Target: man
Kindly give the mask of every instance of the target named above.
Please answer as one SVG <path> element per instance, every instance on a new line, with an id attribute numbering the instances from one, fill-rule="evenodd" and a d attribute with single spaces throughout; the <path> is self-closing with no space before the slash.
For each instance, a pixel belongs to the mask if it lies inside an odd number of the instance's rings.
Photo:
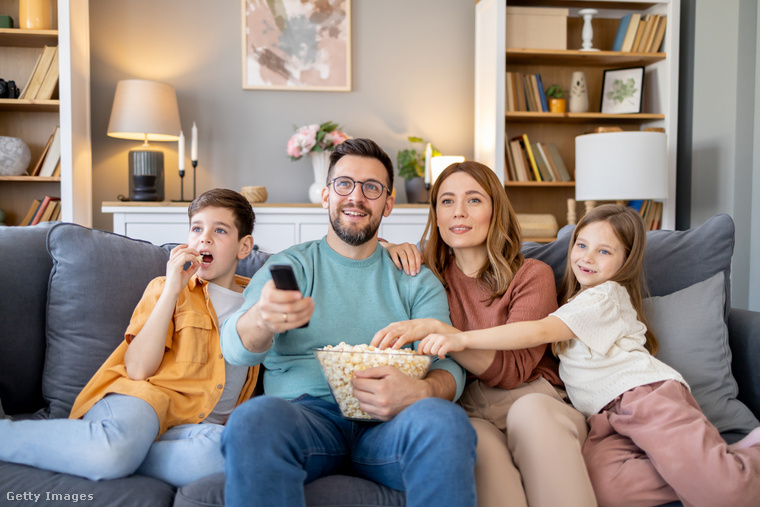
<path id="1" fill-rule="evenodd" d="M 352 473 L 406 492 L 407 506 L 475 506 L 475 434 L 462 409 L 448 400 L 458 399 L 464 384 L 464 370 L 450 359 L 436 361 L 425 379 L 414 380 L 390 365 L 360 371 L 353 383 L 360 408 L 384 423 L 354 422 L 341 417 L 312 349 L 344 341 L 351 344 L 368 343 L 376 331 L 395 321 L 427 317 L 449 322 L 447 299 L 441 283 L 426 268 L 414 278 L 397 269 L 377 238 L 380 221 L 392 211 L 393 166 L 387 154 L 370 139 L 350 139 L 339 145 L 331 154 L 326 186 L 322 192 L 322 206 L 329 210 L 330 224 L 325 238 L 295 246 L 270 258 L 270 263 L 291 264 L 302 292 L 277 290 L 266 268 L 258 272 L 245 292 L 246 302 L 222 327 L 222 349 L 229 362 L 244 365 L 263 364 L 265 396 L 256 397 L 233 412 L 223 434 L 226 480 L 226 505 L 243 505 L 255 499 L 257 506 L 304 506 L 303 484 L 348 468 Z"/>

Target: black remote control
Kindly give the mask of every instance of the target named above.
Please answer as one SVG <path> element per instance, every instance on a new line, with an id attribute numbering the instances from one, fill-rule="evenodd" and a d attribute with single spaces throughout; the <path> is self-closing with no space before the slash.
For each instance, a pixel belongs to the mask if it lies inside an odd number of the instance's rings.
<path id="1" fill-rule="evenodd" d="M 286 264 L 274 264 L 269 267 L 270 272 L 274 281 L 276 288 L 282 290 L 300 290 L 298 286 L 297 281 L 291 266 Z M 300 328 L 304 328 L 308 326 L 308 322 L 299 327 Z"/>

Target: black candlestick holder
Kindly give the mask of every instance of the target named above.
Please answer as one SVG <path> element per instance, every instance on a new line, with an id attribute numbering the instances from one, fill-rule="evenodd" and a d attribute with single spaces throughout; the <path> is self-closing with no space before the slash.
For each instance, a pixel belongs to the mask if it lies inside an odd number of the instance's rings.
<path id="1" fill-rule="evenodd" d="M 180 181 L 180 200 L 174 200 L 171 202 L 191 202 L 195 200 L 196 194 L 196 175 L 197 171 L 196 169 L 198 164 L 197 160 L 191 161 L 193 168 L 193 200 L 184 200 L 184 182 L 185 170 L 183 169 L 179 171 Z"/>
<path id="2" fill-rule="evenodd" d="M 191 163 L 193 167 L 193 200 L 195 200 L 196 196 L 196 183 L 197 167 L 198 161 L 196 160 L 192 160 Z"/>

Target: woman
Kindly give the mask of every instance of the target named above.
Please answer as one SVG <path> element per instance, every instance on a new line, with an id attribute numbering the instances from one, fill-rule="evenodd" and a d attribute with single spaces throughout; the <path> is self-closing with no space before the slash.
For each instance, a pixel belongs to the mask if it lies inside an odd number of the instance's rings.
<path id="1" fill-rule="evenodd" d="M 557 309 L 557 295 L 552 269 L 547 265 L 534 259 L 525 259 L 521 253 L 521 234 L 515 213 L 500 182 L 488 167 L 476 162 L 468 161 L 450 165 L 440 175 L 431 189 L 431 207 L 424 237 L 428 237 L 421 256 L 413 245 L 386 245 L 396 264 L 410 274 L 418 273 L 422 259 L 446 287 L 454 328 L 432 319 L 421 319 L 391 324 L 376 334 L 371 344 L 386 348 L 402 335 L 420 339 L 431 333 L 446 333 L 488 328 L 519 321 L 542 319 Z M 594 506 L 596 502 L 580 450 L 587 434 L 586 419 L 569 404 L 558 374 L 558 366 L 546 344 L 516 351 L 464 350 L 450 355 L 470 372 L 471 378 L 459 402 L 467 411 L 478 436 L 476 475 L 479 506 Z"/>

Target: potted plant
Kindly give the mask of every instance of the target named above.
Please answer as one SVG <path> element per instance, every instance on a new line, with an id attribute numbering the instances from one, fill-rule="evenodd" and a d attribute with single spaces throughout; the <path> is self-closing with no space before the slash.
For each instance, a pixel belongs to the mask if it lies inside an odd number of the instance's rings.
<path id="1" fill-rule="evenodd" d="M 564 113 L 566 110 L 566 101 L 564 97 L 564 91 L 559 85 L 553 84 L 547 89 L 545 93 L 549 103 L 549 111 L 553 113 Z"/>
<path id="2" fill-rule="evenodd" d="M 426 203 L 428 200 L 428 192 L 424 185 L 425 163 L 425 157 L 426 141 L 420 137 L 408 136 L 409 148 L 398 151 L 397 162 L 398 172 L 399 176 L 405 178 L 405 186 L 407 194 L 407 199 L 409 203 Z M 436 148 L 432 146 L 432 156 L 437 156 L 441 154 Z"/>

